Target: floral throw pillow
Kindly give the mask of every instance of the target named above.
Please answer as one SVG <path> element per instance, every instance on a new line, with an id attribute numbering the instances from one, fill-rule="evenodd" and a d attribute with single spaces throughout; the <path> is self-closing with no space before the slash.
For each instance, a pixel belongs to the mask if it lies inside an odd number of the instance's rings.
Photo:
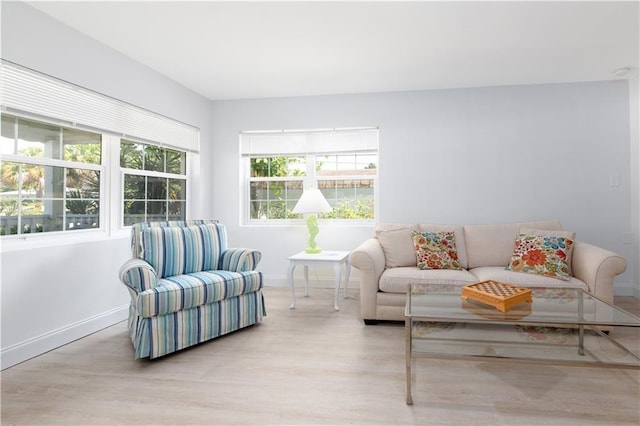
<path id="1" fill-rule="evenodd" d="M 508 270 L 519 272 L 541 275 L 568 281 L 571 277 L 569 270 L 568 258 L 570 259 L 574 241 L 570 238 L 564 236 L 544 235 L 520 235 L 516 240 L 514 250 L 510 261 L 506 268 Z"/>
<path id="2" fill-rule="evenodd" d="M 453 269 L 460 270 L 461 268 L 458 258 L 455 242 L 455 235 L 453 231 L 431 232 L 419 232 L 413 231 L 411 234 L 413 240 L 416 253 L 417 265 L 418 269 Z"/>

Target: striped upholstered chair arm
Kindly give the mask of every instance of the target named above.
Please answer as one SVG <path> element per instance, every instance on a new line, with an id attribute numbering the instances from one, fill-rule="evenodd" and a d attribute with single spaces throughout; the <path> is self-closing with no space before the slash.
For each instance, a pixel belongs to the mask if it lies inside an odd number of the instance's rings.
<path id="1" fill-rule="evenodd" d="M 239 248 L 229 248 L 222 253 L 222 260 L 220 269 L 235 272 L 245 272 L 255 270 L 261 259 L 261 252 L 253 249 Z"/>
<path id="2" fill-rule="evenodd" d="M 156 286 L 158 282 L 157 274 L 154 268 L 150 264 L 143 260 L 139 259 L 129 259 L 120 269 L 120 280 L 126 285 L 138 293 L 152 288 Z"/>

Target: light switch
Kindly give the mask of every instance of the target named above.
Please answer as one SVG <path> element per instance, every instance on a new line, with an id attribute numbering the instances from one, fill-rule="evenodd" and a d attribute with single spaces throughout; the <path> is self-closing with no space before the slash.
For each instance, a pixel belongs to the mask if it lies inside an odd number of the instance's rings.
<path id="1" fill-rule="evenodd" d="M 617 174 L 611 174 L 610 177 L 610 186 L 615 187 L 619 186 L 620 184 L 620 176 Z"/>

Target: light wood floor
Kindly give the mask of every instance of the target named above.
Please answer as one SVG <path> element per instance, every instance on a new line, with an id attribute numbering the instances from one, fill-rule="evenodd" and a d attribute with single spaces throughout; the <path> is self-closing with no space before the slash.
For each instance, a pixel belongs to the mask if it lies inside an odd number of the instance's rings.
<path id="1" fill-rule="evenodd" d="M 133 351 L 124 322 L 2 372 L 2 425 L 40 424 L 45 425 L 143 425 L 147 424 L 206 425 L 246 424 L 481 425 L 640 425 L 640 372 L 633 370 L 549 366 L 491 361 L 436 360 L 420 359 L 415 362 L 414 406 L 405 405 L 404 329 L 402 325 L 364 326 L 360 319 L 356 289 L 351 289 L 347 300 L 341 299 L 339 313 L 332 310 L 332 290 L 313 289 L 309 298 L 298 297 L 297 310 L 289 310 L 289 294 L 287 288 L 265 288 L 268 316 L 261 324 L 154 361 L 133 359 Z M 631 311 L 639 313 L 638 299 L 622 298 L 615 301 Z M 617 334 L 636 347 L 640 346 L 638 334 Z"/>

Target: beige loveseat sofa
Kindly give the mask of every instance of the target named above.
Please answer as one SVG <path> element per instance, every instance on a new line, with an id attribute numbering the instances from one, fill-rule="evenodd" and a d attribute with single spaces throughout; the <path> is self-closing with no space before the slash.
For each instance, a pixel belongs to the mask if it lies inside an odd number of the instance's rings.
<path id="1" fill-rule="evenodd" d="M 613 278 L 626 270 L 626 260 L 615 253 L 574 239 L 570 262 L 570 276 L 565 280 L 505 269 L 512 257 L 516 240 L 523 229 L 534 229 L 546 231 L 562 231 L 559 221 L 539 221 L 504 224 L 455 225 L 381 223 L 376 225 L 374 236 L 361 244 L 350 256 L 351 265 L 360 271 L 361 316 L 367 324 L 374 324 L 379 320 L 404 320 L 404 308 L 408 283 L 420 283 L 454 285 L 462 286 L 486 280 L 494 280 L 526 287 L 559 288 L 581 288 L 608 302 L 613 302 Z M 415 246 L 411 231 L 424 232 L 434 232 L 453 231 L 460 269 L 418 269 Z"/>

